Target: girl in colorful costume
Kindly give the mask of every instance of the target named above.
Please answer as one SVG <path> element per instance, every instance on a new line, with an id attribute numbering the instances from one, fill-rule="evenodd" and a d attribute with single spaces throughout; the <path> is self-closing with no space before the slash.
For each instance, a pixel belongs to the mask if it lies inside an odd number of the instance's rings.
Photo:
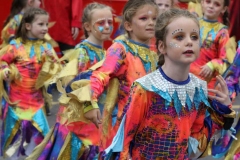
<path id="1" fill-rule="evenodd" d="M 200 78 L 208 82 L 208 88 L 215 88 L 216 82 L 216 76 L 224 72 L 223 68 L 224 60 L 226 60 L 226 44 L 229 39 L 229 35 L 227 27 L 228 23 L 228 14 L 227 9 L 229 5 L 229 0 L 202 0 L 203 18 L 199 19 L 200 25 L 200 32 L 201 46 L 199 58 L 195 62 L 191 63 L 190 72 L 194 74 Z M 218 22 L 219 15 L 222 15 L 223 23 Z"/>
<path id="2" fill-rule="evenodd" d="M 127 2 L 123 10 L 123 23 L 128 35 L 127 39 L 119 40 L 115 40 L 114 44 L 107 50 L 106 58 L 101 67 L 91 73 L 89 87 L 90 91 L 89 92 L 91 97 L 90 101 L 85 101 L 84 112 L 84 116 L 91 121 L 98 127 L 101 122 L 101 114 L 97 102 L 100 102 L 99 96 L 101 95 L 111 79 L 117 78 L 119 82 L 119 88 L 117 88 L 117 97 L 116 101 L 106 101 L 106 103 L 114 103 L 111 107 L 104 106 L 103 115 L 103 120 L 100 131 L 101 135 L 101 147 L 104 148 L 110 144 L 120 124 L 120 118 L 125 104 L 129 95 L 130 87 L 133 81 L 155 70 L 156 68 L 156 61 L 155 57 L 156 53 L 150 51 L 149 46 L 149 41 L 154 35 L 154 30 L 156 18 L 158 14 L 158 6 L 151 0 L 146 0 L 142 1 L 136 0 L 132 0 Z"/>
<path id="3" fill-rule="evenodd" d="M 62 160 L 69 159 L 73 160 L 82 158 L 83 159 L 93 159 L 95 150 L 91 146 L 99 146 L 100 137 L 98 129 L 95 127 L 93 123 L 86 123 L 79 120 L 79 112 L 78 108 L 80 107 L 76 100 L 70 98 L 68 94 L 72 89 L 65 88 L 78 78 L 81 73 L 93 67 L 98 62 L 105 58 L 105 51 L 103 48 L 104 41 L 109 39 L 113 29 L 113 20 L 112 9 L 108 6 L 98 3 L 92 3 L 87 5 L 83 12 L 82 20 L 85 36 L 87 39 L 77 45 L 73 51 L 67 53 L 59 60 L 68 62 L 59 74 L 55 77 L 58 89 L 62 94 L 59 100 L 60 104 L 60 108 L 57 117 L 57 122 L 40 145 L 36 147 L 34 151 L 27 159 L 31 160 L 36 159 L 55 159 Z M 83 97 L 88 93 L 84 92 L 79 95 Z"/>
<path id="4" fill-rule="evenodd" d="M 114 139 L 113 144 L 104 151 L 107 158 L 112 152 L 121 151 L 119 159 L 174 159 L 189 159 L 189 155 L 193 153 L 199 153 L 205 151 L 207 145 L 215 129 L 223 129 L 228 130 L 232 125 L 235 113 L 231 108 L 231 101 L 228 95 L 228 90 L 223 78 L 219 75 L 217 78 L 221 86 L 222 92 L 212 89 L 207 90 L 207 83 L 189 72 L 190 65 L 197 57 L 199 53 L 199 21 L 189 12 L 184 10 L 172 9 L 161 14 L 158 18 L 156 24 L 156 35 L 158 49 L 166 62 L 159 62 L 159 69 L 135 81 L 132 85 L 128 102 L 125 107 L 121 118 L 123 118 L 121 125 L 117 134 Z M 214 96 L 209 95 L 210 101 L 208 98 L 208 91 L 218 95 Z M 210 124 L 207 120 L 210 116 L 213 120 Z"/>
<path id="5" fill-rule="evenodd" d="M 49 16 L 47 12 L 38 8 L 29 8 L 24 14 L 22 20 L 16 33 L 16 38 L 11 41 L 5 54 L 0 57 L 0 61 L 2 62 L 0 72 L 1 77 L 0 79 L 2 85 L 3 80 L 9 81 L 10 86 L 9 97 L 3 97 L 8 100 L 3 111 L 3 124 L 1 134 L 1 155 L 8 157 L 11 159 L 16 159 L 20 155 L 29 155 L 32 151 L 34 147 L 38 145 L 49 131 L 49 127 L 42 108 L 44 105 L 44 100 L 41 87 L 44 82 L 42 80 L 43 69 L 53 73 L 56 65 L 56 56 L 54 56 L 54 51 L 51 45 L 43 40 L 44 36 L 48 30 L 48 22 Z M 5 92 L 2 87 L 1 89 L 1 93 Z M 52 67 L 45 68 L 50 65 Z M 45 75 L 49 74 L 45 72 Z"/>
<path id="6" fill-rule="evenodd" d="M 4 27 L 1 34 L 2 35 L 1 39 L 2 37 L 3 42 L 2 46 L 9 44 L 9 43 L 15 36 L 16 31 L 19 26 L 22 19 L 23 14 L 26 9 L 30 7 L 39 8 L 41 4 L 41 1 L 39 0 L 13 0 L 11 8 L 10 14 L 7 19 L 4 23 Z"/>

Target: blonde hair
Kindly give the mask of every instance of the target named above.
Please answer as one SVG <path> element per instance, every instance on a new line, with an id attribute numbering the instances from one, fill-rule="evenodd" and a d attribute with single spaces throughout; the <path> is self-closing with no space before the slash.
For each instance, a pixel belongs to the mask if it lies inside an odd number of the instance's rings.
<path id="1" fill-rule="evenodd" d="M 111 7 L 104 4 L 99 3 L 95 2 L 93 3 L 91 3 L 86 6 L 83 11 L 82 20 L 82 24 L 84 24 L 86 22 L 90 22 L 92 17 L 91 17 L 93 12 L 94 12 L 95 9 L 102 9 L 106 8 L 110 10 L 111 12 L 113 11 Z M 90 37 L 89 36 L 87 31 L 83 25 L 83 29 L 85 37 L 86 38 Z"/>
<path id="2" fill-rule="evenodd" d="M 191 14 L 189 11 L 175 8 L 173 8 L 169 10 L 164 12 L 157 18 L 155 28 L 156 46 L 158 49 L 159 42 L 162 41 L 165 46 L 166 40 L 166 36 L 168 32 L 168 30 L 167 26 L 175 19 L 182 17 L 190 18 L 191 19 L 199 26 L 199 22 L 195 15 Z M 162 66 L 164 63 L 164 57 L 158 50 L 159 57 L 158 66 Z"/>
<path id="3" fill-rule="evenodd" d="M 38 8 L 30 8 L 26 10 L 23 16 L 20 24 L 18 29 L 16 33 L 16 38 L 22 38 L 22 41 L 23 43 L 28 39 L 27 34 L 26 23 L 32 23 L 34 20 L 37 14 L 38 15 L 48 15 L 48 11 L 47 13 L 45 10 Z"/>

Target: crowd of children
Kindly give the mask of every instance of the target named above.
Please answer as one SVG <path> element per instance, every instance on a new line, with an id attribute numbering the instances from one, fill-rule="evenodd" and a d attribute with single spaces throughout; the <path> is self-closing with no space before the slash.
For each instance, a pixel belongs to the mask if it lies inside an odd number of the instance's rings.
<path id="1" fill-rule="evenodd" d="M 121 159 L 125 160 L 134 159 L 189 159 L 210 156 L 217 158 L 226 157 L 237 160 L 239 156 L 240 121 L 233 129 L 232 125 L 237 114 L 232 108 L 232 104 L 239 90 L 238 82 L 240 75 L 240 51 L 236 49 L 235 42 L 230 40 L 228 28 L 228 8 L 231 0 L 202 0 L 196 4 L 201 5 L 203 16 L 178 8 L 174 0 L 130 0 L 126 2 L 122 14 L 122 26 L 124 30 L 124 35 L 117 37 L 106 51 L 103 46 L 105 40 L 109 40 L 113 30 L 113 9 L 109 6 L 96 2 L 90 3 L 83 9 L 81 21 L 85 39 L 76 45 L 74 49 L 68 50 L 61 58 L 57 57 L 53 46 L 47 41 L 46 37 L 50 15 L 44 10 L 40 8 L 41 0 L 13 0 L 12 4 L 11 13 L 5 22 L 2 37 L 3 43 L 0 48 L 0 91 L 2 128 L 1 133 L 1 156 L 8 159 L 18 159 L 20 155 L 27 156 L 26 160 L 69 159 L 73 160 L 114 159 Z M 60 94 L 59 103 L 60 104 L 55 125 L 50 130 L 45 116 L 44 107 L 48 94 L 54 85 Z"/>

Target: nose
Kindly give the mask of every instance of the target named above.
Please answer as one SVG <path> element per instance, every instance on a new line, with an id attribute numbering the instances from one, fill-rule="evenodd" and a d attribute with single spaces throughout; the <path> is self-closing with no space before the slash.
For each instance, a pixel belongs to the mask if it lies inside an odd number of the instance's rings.
<path id="1" fill-rule="evenodd" d="M 192 47 L 193 43 L 193 39 L 192 41 L 191 36 L 188 36 L 188 38 L 186 38 L 186 46 L 191 47 Z"/>
<path id="2" fill-rule="evenodd" d="M 44 25 L 43 29 L 46 31 L 48 31 L 48 25 Z"/>

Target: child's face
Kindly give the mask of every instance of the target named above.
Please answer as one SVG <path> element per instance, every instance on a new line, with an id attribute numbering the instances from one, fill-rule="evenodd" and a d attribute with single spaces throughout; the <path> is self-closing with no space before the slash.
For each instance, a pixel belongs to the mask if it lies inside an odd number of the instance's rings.
<path id="1" fill-rule="evenodd" d="M 160 14 L 170 9 L 171 7 L 172 9 L 172 0 L 155 0 L 155 1 L 159 8 L 159 14 Z"/>
<path id="2" fill-rule="evenodd" d="M 48 24 L 49 16 L 47 15 L 35 15 L 35 17 L 32 23 L 26 23 L 26 28 L 28 32 L 27 31 L 28 38 L 30 38 L 43 39 L 45 35 L 48 31 Z"/>
<path id="3" fill-rule="evenodd" d="M 91 17 L 91 22 L 89 23 L 87 23 L 87 28 L 85 27 L 88 32 L 89 32 L 89 36 L 91 36 L 98 40 L 98 41 L 102 41 L 107 40 L 109 39 L 113 30 L 113 18 L 112 13 L 109 8 L 106 8 L 102 9 L 95 9 L 92 14 Z"/>
<path id="4" fill-rule="evenodd" d="M 202 0 L 202 7 L 204 15 L 205 18 L 209 20 L 217 20 L 220 15 L 221 14 L 222 14 L 226 11 L 227 7 L 224 7 L 224 0 Z"/>
<path id="5" fill-rule="evenodd" d="M 41 1 L 39 0 L 30 0 L 29 3 L 29 5 L 30 7 L 39 8 L 41 4 Z"/>
<path id="6" fill-rule="evenodd" d="M 161 44 L 159 46 L 160 52 L 165 55 L 165 62 L 171 63 L 174 64 L 188 65 L 197 59 L 197 58 L 199 54 L 200 47 L 199 34 L 199 28 L 195 21 L 189 18 L 183 17 L 178 17 L 180 18 L 173 19 L 173 20 L 167 27 L 166 41 L 165 45 Z"/>
<path id="7" fill-rule="evenodd" d="M 130 35 L 130 38 L 136 42 L 145 43 L 147 44 L 152 37 L 154 37 L 155 32 L 155 28 L 157 13 L 157 11 L 155 7 L 151 5 L 144 5 L 143 7 L 139 8 L 133 17 L 131 22 L 125 22 L 124 26 Z"/>

